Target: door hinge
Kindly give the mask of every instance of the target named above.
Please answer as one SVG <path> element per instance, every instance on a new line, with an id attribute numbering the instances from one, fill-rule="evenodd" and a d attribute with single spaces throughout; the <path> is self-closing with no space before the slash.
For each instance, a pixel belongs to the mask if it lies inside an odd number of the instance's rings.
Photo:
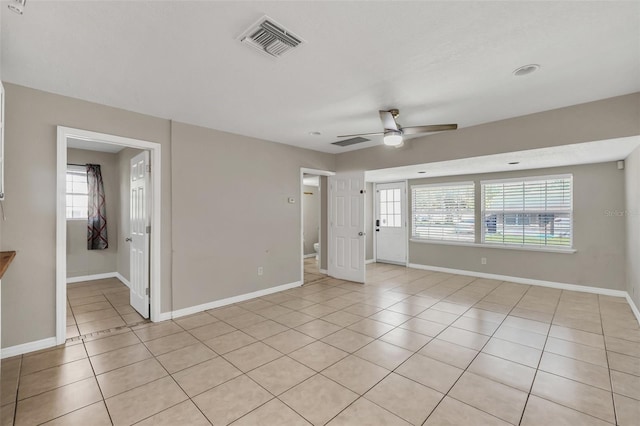
<path id="1" fill-rule="evenodd" d="M 149 296 L 150 294 L 150 290 L 151 289 L 147 288 L 145 290 L 145 295 Z"/>
<path id="2" fill-rule="evenodd" d="M 151 233 L 151 226 L 146 226 L 146 233 L 149 234 Z"/>
<path id="3" fill-rule="evenodd" d="M 151 166 L 152 165 L 148 164 L 146 166 L 146 171 L 147 173 L 151 173 Z"/>

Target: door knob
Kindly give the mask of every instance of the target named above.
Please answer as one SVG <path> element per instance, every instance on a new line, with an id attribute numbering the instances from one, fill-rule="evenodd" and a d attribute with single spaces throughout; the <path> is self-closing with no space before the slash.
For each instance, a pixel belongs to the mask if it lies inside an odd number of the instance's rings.
<path id="1" fill-rule="evenodd" d="M 358 234 L 359 236 L 363 236 L 366 234 L 363 232 L 359 232 Z"/>
<path id="2" fill-rule="evenodd" d="M 132 240 L 132 238 L 125 238 L 126 243 L 127 242 L 131 242 Z"/>

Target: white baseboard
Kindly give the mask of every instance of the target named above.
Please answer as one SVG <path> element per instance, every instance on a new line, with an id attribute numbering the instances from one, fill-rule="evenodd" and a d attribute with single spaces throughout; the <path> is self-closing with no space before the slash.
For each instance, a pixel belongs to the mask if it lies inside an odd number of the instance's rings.
<path id="1" fill-rule="evenodd" d="M 165 312 L 161 313 L 157 321 L 155 322 L 159 322 L 168 320 L 172 319 L 172 313 L 170 310 L 169 312 Z"/>
<path id="2" fill-rule="evenodd" d="M 627 291 L 626 293 L 626 299 L 630 306 L 639 324 L 640 324 L 640 311 L 631 297 Z"/>
<path id="3" fill-rule="evenodd" d="M 366 261 L 365 259 L 365 264 L 369 264 L 374 263 L 377 261 L 374 259 L 367 259 Z"/>
<path id="4" fill-rule="evenodd" d="M 302 257 L 304 258 L 308 258 L 315 257 L 316 255 L 316 253 L 312 253 L 310 254 L 306 254 Z"/>
<path id="5" fill-rule="evenodd" d="M 324 269 L 319 269 L 319 271 L 322 275 L 323 274 L 327 275 L 328 273 L 328 271 Z"/>
<path id="6" fill-rule="evenodd" d="M 110 278 L 117 278 L 117 272 L 111 272 L 109 273 L 105 273 L 88 275 L 84 276 L 70 277 L 67 278 L 67 284 L 75 283 L 79 282 L 88 281 L 98 280 Z"/>
<path id="7" fill-rule="evenodd" d="M 583 292 L 618 297 L 622 297 L 626 298 L 628 295 L 626 291 L 620 290 L 615 290 L 602 288 L 548 281 L 526 278 L 501 275 L 472 271 L 462 270 L 410 263 L 409 268 L 435 271 L 475 277 L 506 281 L 522 284 L 541 286 L 565 290 Z"/>
<path id="8" fill-rule="evenodd" d="M 165 315 L 171 315 L 165 319 L 173 318 L 177 318 L 220 307 L 248 300 L 263 296 L 282 291 L 301 286 L 303 282 L 299 281 L 291 283 L 269 288 L 253 292 L 214 301 L 203 304 L 181 309 L 171 312 L 161 314 L 161 318 L 165 318 Z"/>
<path id="9" fill-rule="evenodd" d="M 115 275 L 115 277 L 128 287 L 131 288 L 130 282 L 126 279 L 118 272 L 116 272 Z"/>
<path id="10" fill-rule="evenodd" d="M 51 337 L 44 339 L 40 340 L 26 343 L 5 348 L 1 349 L 1 357 L 2 359 L 11 357 L 56 346 L 57 342 L 55 337 Z"/>

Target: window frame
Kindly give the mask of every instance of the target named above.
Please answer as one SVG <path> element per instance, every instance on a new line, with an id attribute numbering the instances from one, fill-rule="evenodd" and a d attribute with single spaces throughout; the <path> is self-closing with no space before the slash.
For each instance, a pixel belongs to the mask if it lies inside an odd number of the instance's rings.
<path id="1" fill-rule="evenodd" d="M 476 211 L 476 181 L 455 181 L 453 182 L 447 182 L 428 184 L 417 184 L 411 185 L 411 203 L 410 208 L 411 222 L 411 226 L 410 230 L 411 234 L 410 241 L 417 242 L 440 244 L 465 245 L 475 245 L 477 240 L 476 227 L 477 212 Z M 471 209 L 467 208 L 466 211 L 471 213 L 473 220 L 473 225 L 470 239 L 457 239 L 435 238 L 421 237 L 415 234 L 416 223 L 415 202 L 415 189 L 453 187 L 456 186 L 463 187 L 470 187 L 472 195 L 471 200 L 473 206 Z"/>
<path id="2" fill-rule="evenodd" d="M 67 179 L 70 173 L 72 174 L 74 173 L 78 174 L 83 173 L 86 178 L 87 171 L 85 166 L 75 165 L 68 165 L 65 174 L 65 186 L 68 181 Z M 87 205 L 87 211 L 84 217 L 69 217 L 66 208 L 65 209 L 65 219 L 68 221 L 86 221 L 88 218 L 88 202 Z M 65 208 L 69 206 L 66 201 L 66 196 L 71 195 L 87 195 L 87 202 L 88 200 L 88 194 L 72 192 L 66 192 L 66 186 L 65 189 Z"/>
<path id="3" fill-rule="evenodd" d="M 531 250 L 561 252 L 575 252 L 574 243 L 574 189 L 573 174 L 569 173 L 568 174 L 529 176 L 514 178 L 496 179 L 480 180 L 480 217 L 481 221 L 480 228 L 480 245 L 487 247 L 509 249 Z M 486 241 L 486 236 L 484 222 L 487 211 L 485 204 L 485 185 L 497 184 L 522 183 L 540 181 L 559 180 L 569 179 L 570 189 L 570 203 L 568 211 L 562 210 L 544 210 L 545 213 L 569 215 L 570 224 L 569 237 L 569 246 L 552 245 L 544 244 L 512 243 Z M 525 210 L 511 212 L 514 214 L 536 214 Z"/>

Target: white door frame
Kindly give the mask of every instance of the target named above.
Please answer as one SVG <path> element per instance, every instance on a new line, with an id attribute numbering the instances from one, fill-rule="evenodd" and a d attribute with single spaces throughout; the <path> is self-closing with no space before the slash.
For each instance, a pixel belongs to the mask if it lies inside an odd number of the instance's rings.
<path id="1" fill-rule="evenodd" d="M 299 197 L 300 201 L 300 215 L 301 219 L 300 224 L 300 247 L 301 245 L 300 281 L 301 285 L 304 284 L 304 217 L 303 202 L 302 202 L 304 195 L 304 174 L 308 174 L 322 176 L 330 176 L 335 175 L 335 172 L 331 171 L 306 168 L 302 167 L 300 169 L 300 193 Z M 321 241 L 322 231 L 327 225 L 326 221 L 323 225 L 322 219 L 319 222 L 319 241 Z M 328 195 L 326 190 L 325 193 L 321 193 L 320 205 L 322 205 L 322 197 L 327 197 Z M 322 256 L 319 252 L 319 260 L 322 261 Z M 322 247 L 320 247 L 320 251 L 322 251 Z M 330 244 L 327 251 L 330 249 Z"/>
<path id="2" fill-rule="evenodd" d="M 372 218 L 373 224 L 373 231 L 374 235 L 373 244 L 373 249 L 374 259 L 377 263 L 377 235 L 375 223 L 376 218 L 379 216 L 379 208 L 377 200 L 377 184 L 399 183 L 404 182 L 405 186 L 405 192 L 402 203 L 402 208 L 405 213 L 403 219 L 405 222 L 405 236 L 404 236 L 406 248 L 406 259 L 405 266 L 409 268 L 409 219 L 410 215 L 408 210 L 409 186 L 408 180 L 402 180 L 398 181 L 384 182 L 373 183 L 373 213 L 374 217 Z"/>
<path id="3" fill-rule="evenodd" d="M 66 180 L 67 158 L 67 139 L 70 138 L 135 148 L 150 151 L 153 170 L 151 174 L 152 197 L 151 206 L 151 222 L 150 263 L 151 321 L 160 321 L 161 281 L 161 182 L 161 145 L 157 143 L 61 126 L 57 126 L 57 169 L 56 234 L 56 338 L 57 344 L 63 344 L 66 339 L 67 262 L 66 249 L 67 234 L 66 229 Z"/>

